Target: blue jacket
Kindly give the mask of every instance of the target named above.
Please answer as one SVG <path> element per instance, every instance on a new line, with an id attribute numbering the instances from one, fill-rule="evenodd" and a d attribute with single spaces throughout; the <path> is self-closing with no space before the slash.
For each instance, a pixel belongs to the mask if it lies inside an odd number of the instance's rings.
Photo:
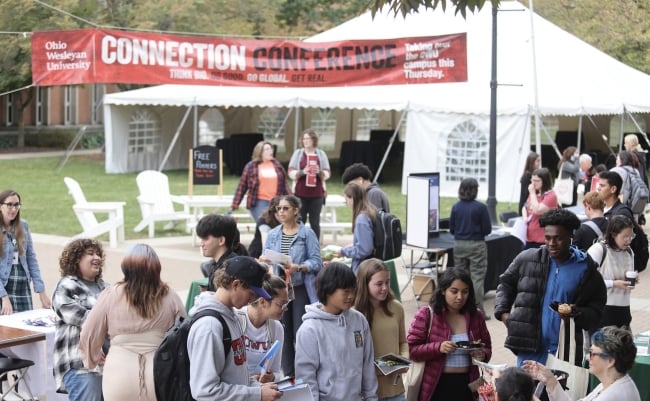
<path id="1" fill-rule="evenodd" d="M 25 242 L 24 247 L 25 253 L 19 256 L 20 264 L 23 268 L 29 281 L 33 282 L 33 290 L 37 293 L 46 291 L 34 249 L 31 235 L 28 224 L 24 221 L 21 221 L 25 235 Z M 7 282 L 11 271 L 14 249 L 17 251 L 18 247 L 14 247 L 13 243 L 5 233 L 3 228 L 4 255 L 0 255 L 0 298 L 7 295 L 5 288 Z"/>
<path id="2" fill-rule="evenodd" d="M 314 286 L 316 276 L 322 267 L 322 262 L 319 241 L 312 229 L 300 222 L 298 232 L 291 245 L 289 254 L 294 264 L 302 264 L 307 265 L 308 273 L 298 272 L 291 274 L 291 279 L 294 286 L 305 285 L 311 302 L 316 302 Z M 281 251 L 282 233 L 282 224 L 272 229 L 268 234 L 264 249 L 270 249 L 279 252 Z"/>
<path id="3" fill-rule="evenodd" d="M 372 256 L 374 249 L 374 235 L 373 224 L 369 216 L 361 212 L 355 219 L 353 237 L 353 244 L 340 250 L 343 255 L 352 259 L 351 267 L 356 276 L 360 263 L 364 260 Z"/>

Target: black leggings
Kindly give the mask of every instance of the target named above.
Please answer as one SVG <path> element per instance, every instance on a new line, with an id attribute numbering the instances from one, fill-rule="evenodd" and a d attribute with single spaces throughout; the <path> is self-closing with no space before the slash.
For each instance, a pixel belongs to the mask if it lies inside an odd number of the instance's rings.
<path id="1" fill-rule="evenodd" d="M 468 386 L 469 382 L 469 373 L 442 373 L 430 401 L 448 401 L 452 400 L 457 401 L 474 401 L 474 396 Z"/>
<path id="2" fill-rule="evenodd" d="M 303 223 L 307 223 L 307 216 L 309 213 L 309 223 L 311 228 L 314 232 L 320 241 L 320 215 L 323 204 L 323 197 L 319 197 L 317 198 L 300 198 L 302 204 L 300 214 Z"/>

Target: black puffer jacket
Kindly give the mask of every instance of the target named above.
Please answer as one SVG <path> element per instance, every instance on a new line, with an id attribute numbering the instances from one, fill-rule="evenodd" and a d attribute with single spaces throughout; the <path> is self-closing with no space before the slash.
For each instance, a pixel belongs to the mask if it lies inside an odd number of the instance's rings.
<path id="1" fill-rule="evenodd" d="M 550 263 L 550 256 L 545 245 L 538 249 L 531 249 L 521 252 L 502 275 L 497 289 L 495 303 L 495 317 L 500 320 L 504 313 L 510 313 L 507 325 L 508 332 L 504 346 L 510 349 L 516 354 L 520 352 L 538 352 L 541 342 L 541 320 L 543 303 Z M 587 269 L 576 290 L 574 298 L 571 303 L 576 305 L 576 364 L 582 360 L 582 349 L 583 339 L 582 330 L 592 331 L 598 327 L 607 298 L 606 289 L 603 278 L 597 269 L 597 264 L 587 255 Z M 563 359 L 568 360 L 568 354 Z"/>

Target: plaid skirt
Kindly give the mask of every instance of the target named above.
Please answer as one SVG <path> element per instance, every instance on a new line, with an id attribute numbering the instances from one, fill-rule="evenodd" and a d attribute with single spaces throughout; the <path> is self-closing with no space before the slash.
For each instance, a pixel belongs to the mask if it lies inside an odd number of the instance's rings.
<path id="1" fill-rule="evenodd" d="M 33 309 L 32 296 L 27 276 L 24 270 L 20 264 L 13 264 L 7 283 L 4 285 L 13 308 L 14 313 Z"/>

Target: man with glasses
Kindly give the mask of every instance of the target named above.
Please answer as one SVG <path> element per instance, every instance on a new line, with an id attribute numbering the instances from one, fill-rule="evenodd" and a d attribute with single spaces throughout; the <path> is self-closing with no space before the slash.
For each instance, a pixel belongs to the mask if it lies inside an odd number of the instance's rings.
<path id="1" fill-rule="evenodd" d="M 545 242 L 540 248 L 523 250 L 500 277 L 495 300 L 495 317 L 507 326 L 505 345 L 517 355 L 517 362 L 520 366 L 524 360 L 534 360 L 545 364 L 548 354 L 556 354 L 558 345 L 560 322 L 561 318 L 558 312 L 552 309 L 552 305 L 569 304 L 571 308 L 571 317 L 575 319 L 576 331 L 576 355 L 575 360 L 577 364 L 582 361 L 583 345 L 582 330 L 593 331 L 598 327 L 607 298 L 604 281 L 598 270 L 598 266 L 588 254 L 571 245 L 573 233 L 581 224 L 576 215 L 565 209 L 555 209 L 544 214 L 539 221 L 544 230 Z M 568 360 L 568 346 L 566 354 L 559 357 L 564 360 Z"/>

